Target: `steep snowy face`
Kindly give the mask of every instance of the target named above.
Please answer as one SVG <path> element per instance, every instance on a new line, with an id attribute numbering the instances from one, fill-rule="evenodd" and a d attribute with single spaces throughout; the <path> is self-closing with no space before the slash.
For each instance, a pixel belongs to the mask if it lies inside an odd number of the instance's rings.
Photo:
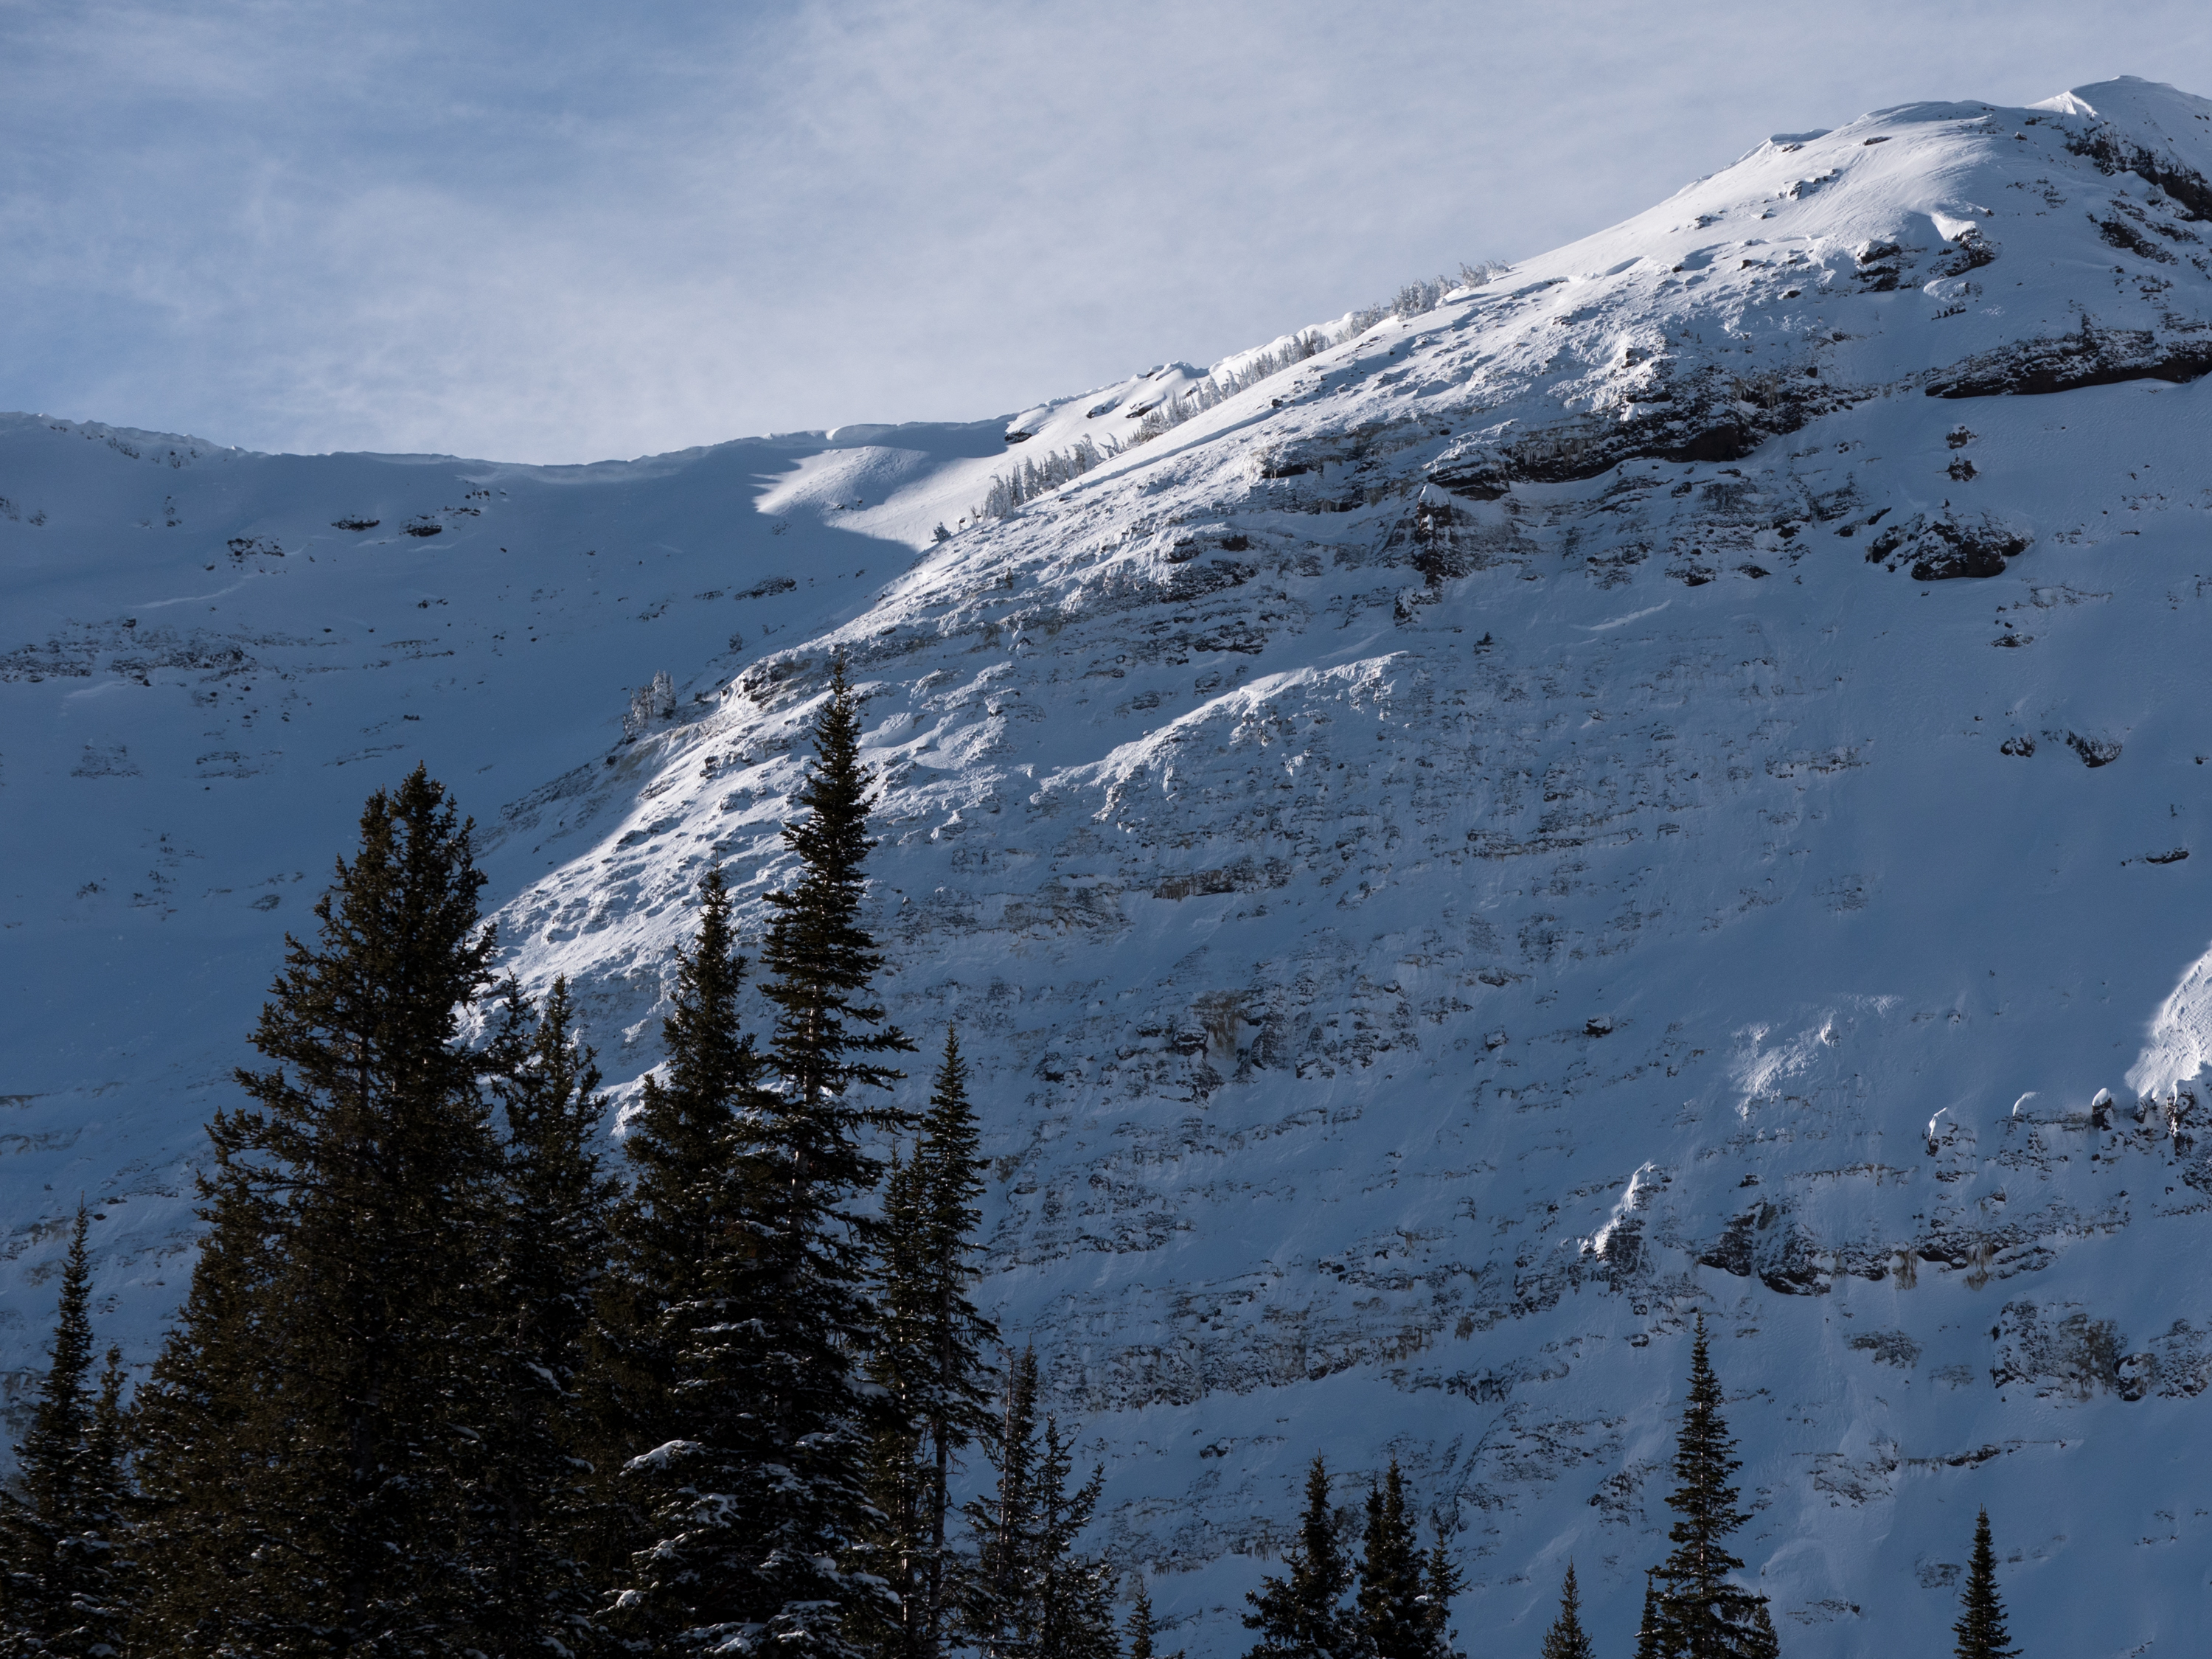
<path id="1" fill-rule="evenodd" d="M 622 1092 L 655 1062 L 670 951 L 710 863 L 755 901 L 787 871 L 777 838 L 832 659 L 862 684 L 882 794 L 878 897 L 897 1018 L 917 1036 L 958 1022 L 991 1133 L 990 1297 L 1109 1468 L 1106 1534 L 1195 1655 L 1242 1651 L 1235 1613 L 1288 1529 L 1305 1461 L 1323 1449 L 1354 1490 L 1395 1453 L 1462 1552 L 1469 1645 L 1534 1642 L 1569 1557 L 1603 1643 L 1623 1647 L 1664 1530 L 1670 1411 L 1703 1309 L 1745 1455 L 1746 1556 L 1795 1654 L 1855 1654 L 1944 1629 L 1978 1504 L 1996 1519 L 2015 1618 L 2054 1652 L 2181 1641 L 2202 1595 L 2212 1291 L 2197 1260 L 2212 1194 L 2199 1077 L 2212 1043 L 2203 672 L 2212 276 L 2212 103 L 2125 80 L 2023 109 L 1920 104 L 1769 143 L 1638 219 L 1316 353 L 1284 341 L 1207 376 L 1179 365 L 975 428 L 847 428 L 597 469 L 537 470 L 414 458 L 264 458 L 27 419 L 0 436 L 16 633 L 1 755 L 19 1133 L 0 1193 L 15 1223 L 14 1352 L 33 1354 L 59 1218 L 79 1188 L 102 1198 L 112 1316 L 147 1335 L 183 1283 L 181 1174 L 265 976 L 360 794 L 422 755 L 487 823 L 502 936 L 527 981 L 568 973 Z"/>

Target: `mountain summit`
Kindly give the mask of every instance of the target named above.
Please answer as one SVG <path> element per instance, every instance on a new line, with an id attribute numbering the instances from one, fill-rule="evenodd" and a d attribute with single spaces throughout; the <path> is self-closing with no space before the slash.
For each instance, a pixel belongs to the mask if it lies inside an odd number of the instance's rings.
<path id="1" fill-rule="evenodd" d="M 1393 1456 L 1459 1552 L 1470 1647 L 1534 1649 L 1570 1558 L 1601 1647 L 1624 1650 L 1664 1536 L 1671 1425 L 1700 1310 L 1744 1458 L 1742 1553 L 1794 1656 L 1941 1641 L 1980 1506 L 2007 1544 L 2004 1597 L 2040 1652 L 2185 1643 L 2202 1609 L 2212 1289 L 2196 1261 L 2211 1206 L 2211 739 L 2201 663 L 2212 609 L 2212 102 L 2128 78 L 2027 107 L 1921 103 L 1767 142 L 1643 216 L 1551 254 L 1198 368 L 1174 364 L 1002 421 L 791 434 L 591 468 L 532 468 L 434 457 L 255 456 L 195 441 L 25 415 L 0 422 L 5 915 L 9 1343 L 31 1365 L 75 1195 L 95 1200 L 96 1312 L 143 1357 L 184 1286 L 191 1165 L 268 979 L 366 793 L 422 759 L 483 821 L 507 961 L 532 986 L 562 972 L 623 1097 L 658 1060 L 659 1013 L 702 872 L 720 864 L 753 916 L 788 868 L 778 836 L 833 660 L 863 690 L 883 842 L 872 863 L 894 1018 L 912 1031 L 957 1021 L 993 1164 L 988 1302 L 1108 1468 L 1103 1535 L 1194 1656 L 1242 1652 L 1241 1600 L 1286 1540 L 1316 1450 L 1358 1491 Z"/>

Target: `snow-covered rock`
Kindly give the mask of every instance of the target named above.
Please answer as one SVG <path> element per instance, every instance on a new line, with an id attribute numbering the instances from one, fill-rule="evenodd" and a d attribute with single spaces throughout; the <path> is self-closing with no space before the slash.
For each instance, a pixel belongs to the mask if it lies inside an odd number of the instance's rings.
<path id="1" fill-rule="evenodd" d="M 0 848 L 6 866 L 4 1337 L 15 1365 L 36 1363 L 64 1218 L 82 1191 L 100 1207 L 101 1323 L 146 1355 L 189 1270 L 189 1169 L 266 983 L 368 792 L 422 757 L 481 819 L 503 939 L 526 981 L 570 975 L 609 1073 L 626 1092 L 654 1061 L 670 952 L 712 860 L 753 901 L 784 872 L 776 836 L 833 655 L 861 683 L 884 792 L 875 872 L 897 1018 L 918 1036 L 959 1021 L 989 1128 L 991 1299 L 1109 1469 L 1103 1532 L 1196 1656 L 1242 1652 L 1234 1614 L 1290 1526 L 1305 1460 L 1325 1449 L 1353 1490 L 1394 1452 L 1462 1550 L 1470 1647 L 1534 1646 L 1571 1556 L 1602 1645 L 1624 1649 L 1666 1522 L 1664 1468 L 1693 1311 L 1706 1310 L 1745 1458 L 1746 1555 L 1795 1656 L 1941 1642 L 1978 1504 L 1991 1508 L 2018 1629 L 2038 1652 L 2180 1650 L 2199 1619 L 2212 1515 L 2194 1466 L 2212 1450 L 2209 1114 L 2211 739 L 2202 661 L 2212 599 L 2212 102 L 2126 79 L 2025 108 L 1918 104 L 1768 142 L 1640 217 L 1307 356 L 1134 444 L 1209 376 L 1182 364 L 975 426 L 845 427 L 585 468 L 532 468 L 429 457 L 281 457 L 31 416 L 1 424 Z M 997 478 L 1088 445 L 1101 462 L 1002 518 L 976 516 Z M 666 670 L 677 706 L 624 740 L 631 692 Z"/>

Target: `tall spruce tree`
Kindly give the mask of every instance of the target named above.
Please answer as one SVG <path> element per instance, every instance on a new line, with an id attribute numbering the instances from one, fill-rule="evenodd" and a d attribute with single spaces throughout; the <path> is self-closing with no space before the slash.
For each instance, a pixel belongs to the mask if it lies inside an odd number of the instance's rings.
<path id="1" fill-rule="evenodd" d="M 1033 1347 L 1026 1347 L 1012 1360 L 1006 1376 L 1001 1416 L 987 1450 L 998 1475 L 993 1491 L 970 1500 L 965 1511 L 978 1544 L 976 1570 L 967 1587 L 960 1610 L 961 1634 L 994 1659 L 1021 1650 L 1012 1644 L 1018 1639 L 1022 1604 L 1031 1578 L 1034 1547 L 1037 1446 L 1037 1367 Z"/>
<path id="2" fill-rule="evenodd" d="M 53 1342 L 28 1431 L 16 1446 L 17 1468 L 12 1483 L 0 1492 L 0 1655 L 98 1656 L 119 1652 L 130 1594 L 119 1396 L 123 1376 L 118 1351 L 110 1349 L 97 1394 L 90 1384 L 94 1336 L 89 1315 L 88 1214 L 81 1200 L 64 1262 Z"/>
<path id="3" fill-rule="evenodd" d="M 678 1401 L 678 1362 L 717 1250 L 746 1226 L 746 1200 L 738 1164 L 750 1119 L 769 1109 L 766 1062 L 742 1024 L 738 1005 L 748 963 L 738 950 L 729 892 L 718 866 L 700 879 L 698 928 L 690 948 L 677 946 L 670 1012 L 663 1021 L 665 1066 L 647 1074 L 623 1146 L 632 1179 L 614 1212 L 611 1267 L 600 1291 L 602 1362 L 598 1383 L 606 1434 L 624 1458 L 680 1434 L 685 1417 Z"/>
<path id="4" fill-rule="evenodd" d="M 1036 1653 L 1060 1659 L 1119 1659 L 1120 1647 L 1112 1612 L 1119 1578 L 1101 1559 L 1078 1551 L 1078 1540 L 1093 1517 L 1104 1480 L 1102 1463 L 1079 1488 L 1070 1491 L 1073 1457 L 1073 1437 L 1064 1437 L 1055 1419 L 1048 1413 L 1036 1489 L 1037 1493 Z"/>
<path id="5" fill-rule="evenodd" d="M 1460 1577 L 1440 1535 L 1425 1559 L 1419 1547 L 1417 1528 L 1399 1466 L 1393 1456 L 1382 1483 L 1370 1489 L 1355 1603 L 1360 1654 L 1376 1659 L 1459 1659 L 1450 1644 L 1449 1603 L 1460 1587 Z"/>
<path id="6" fill-rule="evenodd" d="M 259 1551 L 285 1548 L 260 1489 L 284 1449 L 283 1430 L 257 1384 L 281 1364 L 283 1334 L 261 1316 L 278 1297 L 277 1206 L 270 1194 L 236 1179 L 215 1181 L 202 1174 L 198 1216 L 207 1224 L 178 1322 L 131 1407 L 131 1439 L 138 1449 L 139 1525 L 136 1543 L 145 1588 L 131 1625 L 127 1650 L 134 1658 L 217 1652 L 246 1632 L 246 1612 L 221 1592 L 222 1580 Z"/>
<path id="7" fill-rule="evenodd" d="M 854 1088 L 886 1091 L 903 1075 L 878 1057 L 914 1049 L 872 997 L 872 981 L 885 964 L 860 916 L 866 888 L 865 859 L 875 844 L 866 832 L 875 794 L 860 757 L 860 708 L 840 659 L 833 665 L 830 692 L 813 729 L 817 753 L 797 799 L 807 817 L 784 828 L 782 839 L 801 865 L 791 888 L 766 895 L 773 917 L 762 956 L 769 975 L 762 994 L 777 1008 L 772 1055 L 792 1109 L 807 1115 L 813 1133 L 793 1147 L 793 1180 L 837 1188 L 872 1185 L 873 1166 L 860 1157 L 856 1131 L 866 1121 L 896 1121 L 895 1114 L 849 1097 Z"/>
<path id="8" fill-rule="evenodd" d="M 998 1340 L 995 1325 L 976 1310 L 970 1293 L 979 1273 L 976 1230 L 984 1166 L 956 1032 L 950 1027 L 911 1162 L 895 1165 L 885 1186 L 878 1268 L 878 1331 L 870 1371 L 885 1395 L 872 1458 L 872 1492 L 882 1516 L 871 1559 L 897 1598 L 887 1618 L 896 1629 L 878 1638 L 891 1652 L 931 1659 L 942 1649 L 946 1612 L 959 1598 L 958 1562 L 946 1544 L 951 1478 L 957 1454 L 991 1428 L 988 1349 Z"/>
<path id="9" fill-rule="evenodd" d="M 1961 1595 L 1961 1616 L 1954 1626 L 1955 1659 L 2016 1659 L 2021 1650 L 2010 1645 L 2006 1618 L 1996 1577 L 1996 1562 L 1985 1507 L 1978 1511 L 1967 1583 Z"/>
<path id="10" fill-rule="evenodd" d="M 1393 1456 L 1382 1482 L 1370 1486 L 1365 1507 L 1365 1526 L 1355 1601 L 1365 1651 L 1377 1659 L 1428 1659 L 1420 1607 L 1422 1562 L 1413 1519 L 1408 1513 L 1400 1467 Z"/>
<path id="11" fill-rule="evenodd" d="M 599 1523 L 586 1540 L 586 1559 L 618 1599 L 609 1623 L 633 1645 L 667 1642 L 709 1617 L 696 1554 L 684 1540 L 694 1492 L 682 1449 L 713 1443 L 722 1402 L 686 1367 L 704 1326 L 726 1323 L 715 1295 L 749 1232 L 749 1200 L 739 1162 L 748 1122 L 768 1104 L 765 1061 L 740 1020 L 739 1000 L 748 963 L 738 950 L 730 896 L 720 869 L 711 867 L 700 880 L 697 930 L 689 946 L 676 946 L 670 1011 L 661 1024 L 665 1064 L 646 1076 L 622 1146 L 631 1179 L 613 1208 L 609 1267 L 599 1286 L 584 1390 L 592 1489 L 589 1506 Z M 679 1450 L 635 1462 L 668 1446 Z"/>
<path id="12" fill-rule="evenodd" d="M 1038 1373 L 1034 1349 L 1025 1348 L 1009 1368 L 1001 1420 L 990 1450 L 999 1474 L 994 1490 L 971 1501 L 966 1511 L 980 1543 L 979 1560 L 962 1610 L 962 1636 L 991 1659 L 1115 1659 L 1121 1650 L 1111 1616 L 1116 1577 L 1103 1563 L 1077 1550 L 1077 1540 L 1092 1517 L 1103 1485 L 1103 1467 L 1072 1492 L 1073 1446 L 1050 1415 L 1038 1421 Z"/>
<path id="13" fill-rule="evenodd" d="M 143 1652 L 415 1653 L 465 1642 L 477 1607 L 475 1455 L 493 1414 L 476 1370 L 475 1344 L 494 1316 L 502 1218 L 497 1148 L 480 1085 L 487 1060 L 462 1042 L 462 1024 L 489 985 L 493 936 L 479 924 L 471 831 L 443 790 L 419 767 L 396 791 L 372 795 L 362 817 L 359 851 L 315 906 L 316 942 L 288 939 L 286 961 L 252 1039 L 274 1069 L 236 1073 L 253 1108 L 218 1113 L 209 1128 L 216 1160 L 200 1184 L 207 1235 L 184 1311 L 143 1395 L 145 1596 L 131 1640 Z"/>
<path id="14" fill-rule="evenodd" d="M 778 1355 L 764 1352 L 759 1316 L 776 1311 L 758 1297 L 757 1267 L 776 1198 L 756 1142 L 779 1110 L 763 1058 L 742 1025 L 738 1004 L 747 963 L 738 951 L 730 896 L 720 870 L 702 878 L 699 928 L 690 949 L 678 948 L 662 1075 L 647 1077 L 624 1146 L 635 1178 L 615 1217 L 616 1263 L 605 1294 L 604 1401 L 611 1437 L 629 1437 L 622 1468 L 636 1534 L 611 1621 L 625 1641 L 654 1650 L 708 1649 L 770 1633 L 793 1654 L 839 1653 L 837 1595 L 810 1594 L 819 1567 L 811 1554 L 780 1560 L 778 1545 L 789 1542 L 789 1517 L 761 1491 L 780 1479 L 761 1397 Z M 801 1608 L 796 1621 L 780 1620 L 794 1578 Z"/>
<path id="15" fill-rule="evenodd" d="M 859 758 L 857 703 L 839 665 L 816 730 L 817 754 L 799 799 L 808 817 L 784 831 L 801 865 L 792 889 L 769 896 L 775 915 L 763 955 L 770 975 L 762 992 L 778 1009 L 770 1058 L 779 1086 L 747 1089 L 719 1154 L 704 1144 L 668 1158 L 717 1193 L 724 1212 L 699 1231 L 689 1260 L 696 1283 L 665 1297 L 660 1350 L 670 1386 L 664 1436 L 629 1464 L 654 1494 L 648 1536 L 617 1606 L 623 1617 L 653 1639 L 694 1646 L 763 1645 L 793 1656 L 856 1654 L 884 1616 L 884 1585 L 866 1566 L 877 1516 L 869 1501 L 868 1449 L 882 1408 L 861 1369 L 877 1332 L 868 1273 L 878 1221 L 856 1207 L 882 1173 L 862 1139 L 871 1128 L 900 1126 L 895 1109 L 855 1098 L 854 1089 L 885 1090 L 901 1076 L 878 1056 L 911 1048 L 870 995 L 882 959 L 861 921 L 871 788 Z M 736 1034 L 733 973 L 723 1043 L 731 1054 L 752 1052 Z"/>
<path id="16" fill-rule="evenodd" d="M 1570 1561 L 1561 1587 L 1559 1613 L 1547 1632 L 1540 1659 L 1594 1659 L 1592 1645 L 1579 1621 L 1579 1598 L 1574 1565 Z"/>
<path id="17" fill-rule="evenodd" d="M 1771 1659 L 1778 1646 L 1764 1596 L 1742 1589 L 1726 1577 L 1745 1565 L 1726 1550 L 1725 1541 L 1748 1517 L 1735 1507 L 1739 1492 L 1729 1480 L 1741 1465 L 1721 1412 L 1722 1390 L 1710 1364 L 1707 1334 L 1700 1315 L 1693 1343 L 1691 1378 L 1672 1468 L 1679 1485 L 1668 1501 L 1679 1517 L 1668 1532 L 1674 1547 L 1656 1573 L 1666 1587 L 1658 1601 L 1660 1651 L 1669 1659 Z"/>
<path id="18" fill-rule="evenodd" d="M 1358 1651 L 1357 1622 L 1343 1604 L 1354 1578 L 1342 1552 L 1330 1500 L 1330 1481 L 1323 1455 L 1316 1455 L 1308 1469 L 1298 1540 L 1286 1556 L 1286 1574 L 1264 1579 L 1261 1589 L 1245 1595 L 1252 1609 L 1243 1615 L 1244 1627 L 1260 1633 L 1249 1659 L 1349 1659 Z"/>
<path id="19" fill-rule="evenodd" d="M 483 1345 L 483 1380 L 496 1407 L 481 1445 L 477 1638 L 493 1653 L 578 1652 L 592 1645 L 600 1584 L 596 1569 L 607 1523 L 604 1488 L 587 1458 L 597 1449 L 581 1387 L 591 1358 L 594 1304 L 605 1274 L 616 1183 L 602 1171 L 598 1146 L 606 1106 L 592 1051 L 575 1037 L 574 1006 L 565 978 L 556 978 L 540 1010 L 510 984 L 495 1046 L 501 1065 L 493 1087 L 505 1118 L 503 1179 L 506 1207 L 496 1323 Z"/>
<path id="20" fill-rule="evenodd" d="M 915 1659 L 934 1652 L 925 1589 L 930 1566 L 927 1496 L 930 1471 L 924 1457 L 927 1434 L 916 1398 L 926 1381 L 928 1358 L 921 1285 L 926 1246 L 923 1150 L 918 1143 L 909 1162 L 892 1150 L 877 1237 L 878 1324 L 868 1373 L 883 1392 L 881 1409 L 873 1415 L 866 1489 L 874 1515 L 856 1560 L 884 1587 L 881 1598 L 856 1610 L 854 1631 L 881 1659 Z"/>

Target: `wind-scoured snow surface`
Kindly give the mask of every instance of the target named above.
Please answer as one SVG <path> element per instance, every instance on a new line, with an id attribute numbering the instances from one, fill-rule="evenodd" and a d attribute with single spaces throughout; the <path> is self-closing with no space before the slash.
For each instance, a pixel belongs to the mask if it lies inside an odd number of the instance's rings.
<path id="1" fill-rule="evenodd" d="M 369 791 L 422 759 L 479 818 L 508 960 L 530 986 L 567 973 L 620 1091 L 655 1063 L 671 957 L 712 861 L 753 902 L 788 871 L 777 839 L 833 654 L 861 684 L 883 793 L 876 896 L 896 1017 L 927 1050 L 957 1020 L 988 1128 L 989 1299 L 1109 1471 L 1100 1543 L 1144 1571 L 1194 1657 L 1242 1652 L 1235 1614 L 1291 1525 L 1304 1462 L 1326 1450 L 1351 1501 L 1393 1453 L 1454 1536 L 1471 1582 L 1457 1621 L 1471 1649 L 1534 1650 L 1571 1557 L 1602 1645 L 1625 1648 L 1662 1532 L 1690 1318 L 1705 1310 L 1744 1455 L 1745 1555 L 1794 1656 L 1942 1644 L 1978 1504 L 1991 1510 L 2015 1624 L 2036 1654 L 2196 1651 L 2212 1545 L 2212 767 L 2204 653 L 2212 599 L 2212 102 L 2128 79 L 2023 109 L 1922 104 L 1768 143 L 1644 216 L 1289 368 L 1001 519 L 963 521 L 1012 465 L 1118 434 L 1200 372 L 1176 367 L 979 427 L 856 428 L 572 470 L 411 457 L 272 457 L 27 416 L 0 428 L 7 602 L 0 651 L 7 1355 L 37 1364 L 67 1214 L 82 1192 L 97 1206 L 101 1329 L 147 1358 L 190 1270 L 189 1172 L 267 984 Z M 627 695 L 668 669 L 678 712 L 625 743 Z"/>

